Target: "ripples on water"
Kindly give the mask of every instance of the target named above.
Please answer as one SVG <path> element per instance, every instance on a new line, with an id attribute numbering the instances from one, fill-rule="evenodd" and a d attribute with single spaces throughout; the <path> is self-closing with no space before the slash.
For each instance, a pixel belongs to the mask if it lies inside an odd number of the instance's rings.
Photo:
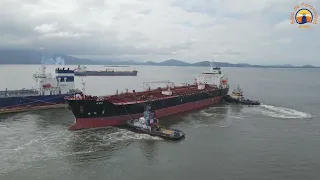
<path id="1" fill-rule="evenodd" d="M 95 158 L 107 157 L 112 154 L 113 151 L 126 146 L 132 141 L 147 140 L 161 140 L 160 138 L 147 135 L 134 133 L 125 129 L 113 128 L 90 129 L 72 132 L 66 129 L 59 130 L 55 128 L 43 129 L 37 129 L 36 126 L 37 116 L 25 114 L 26 115 L 19 115 L 3 120 L 0 124 L 2 140 L 1 141 L 0 157 L 2 160 L 0 167 L 1 172 L 26 167 L 31 162 L 63 158 L 67 156 L 83 161 Z M 95 152 L 104 152 L 96 157 L 87 155 Z"/>
<path id="2" fill-rule="evenodd" d="M 0 134 L 2 137 L 1 144 L 0 157 L 3 161 L 0 164 L 0 169 L 2 173 L 32 167 L 32 162 L 42 161 L 46 161 L 54 159 L 68 159 L 75 162 L 89 162 L 95 159 L 102 159 L 111 158 L 114 152 L 127 146 L 132 142 L 150 140 L 142 149 L 147 157 L 149 163 L 155 163 L 156 161 L 153 151 L 149 151 L 150 147 L 154 141 L 158 141 L 163 139 L 143 134 L 139 134 L 123 129 L 112 127 L 97 129 L 87 129 L 79 131 L 68 131 L 66 127 L 63 123 L 64 119 L 53 122 L 47 122 L 43 118 L 51 114 L 33 114 L 23 113 L 11 116 L 3 116 L 0 125 L 1 130 Z M 208 108 L 193 112 L 180 116 L 173 116 L 177 122 L 164 119 L 162 123 L 169 126 L 177 126 L 182 129 L 188 127 L 192 129 L 200 129 L 197 131 L 204 131 L 204 129 L 210 129 L 214 127 L 227 128 L 240 121 L 242 122 L 250 120 L 250 116 L 259 114 L 275 118 L 297 118 L 301 119 L 313 117 L 308 113 L 292 109 L 268 105 L 264 105 L 253 107 L 229 105 L 218 105 L 220 106 Z M 47 125 L 52 123 L 52 127 Z"/>

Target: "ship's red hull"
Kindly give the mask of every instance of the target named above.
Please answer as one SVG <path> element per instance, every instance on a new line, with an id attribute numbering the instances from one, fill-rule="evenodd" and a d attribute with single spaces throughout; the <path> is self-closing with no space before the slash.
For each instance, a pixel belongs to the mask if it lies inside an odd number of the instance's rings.
<path id="1" fill-rule="evenodd" d="M 77 130 L 91 128 L 95 128 L 109 126 L 115 126 L 124 125 L 126 121 L 131 119 L 134 118 L 138 118 L 142 116 L 142 112 L 137 114 L 126 115 L 109 117 L 89 118 L 76 118 L 76 122 L 68 128 L 70 129 L 68 130 Z M 223 96 L 219 96 L 217 97 L 211 98 L 193 102 L 183 104 L 175 106 L 162 109 L 158 109 L 155 111 L 158 118 L 171 115 L 178 113 L 184 112 L 201 108 L 217 104 L 217 103 L 221 102 Z"/>

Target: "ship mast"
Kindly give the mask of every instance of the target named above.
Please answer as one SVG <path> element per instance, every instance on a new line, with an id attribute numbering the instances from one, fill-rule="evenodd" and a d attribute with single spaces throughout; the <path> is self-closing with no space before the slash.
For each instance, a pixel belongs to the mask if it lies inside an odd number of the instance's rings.
<path id="1" fill-rule="evenodd" d="M 85 94 L 85 82 L 83 78 L 82 77 L 82 82 L 81 80 L 82 85 L 82 89 L 84 96 Z"/>
<path id="2" fill-rule="evenodd" d="M 237 90 L 241 95 L 243 92 L 239 85 L 237 86 Z"/>
<path id="3" fill-rule="evenodd" d="M 212 57 L 212 60 L 210 64 L 210 72 L 212 73 L 213 72 L 213 68 L 214 60 Z"/>
<path id="4" fill-rule="evenodd" d="M 46 72 L 46 68 L 45 64 L 42 64 L 42 75 L 45 76 Z"/>

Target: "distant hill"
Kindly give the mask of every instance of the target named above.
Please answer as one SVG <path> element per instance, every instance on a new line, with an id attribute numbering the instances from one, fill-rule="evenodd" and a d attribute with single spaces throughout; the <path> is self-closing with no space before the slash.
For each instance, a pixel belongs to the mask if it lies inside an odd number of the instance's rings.
<path id="1" fill-rule="evenodd" d="M 113 60 L 95 60 L 83 59 L 63 54 L 55 53 L 44 52 L 29 50 L 0 50 L 0 64 L 41 64 L 43 60 L 47 64 L 57 64 L 76 65 L 80 64 L 81 65 L 139 65 L 162 66 L 199 66 L 197 67 L 206 66 L 210 66 L 210 61 L 203 61 L 195 63 L 189 63 L 179 60 L 171 59 L 161 62 L 156 62 L 150 61 L 146 62 L 142 62 L 130 60 L 125 61 Z M 222 67 L 245 67 L 268 68 L 320 68 L 310 65 L 298 66 L 294 66 L 289 64 L 281 65 L 268 66 L 258 65 L 252 65 L 245 63 L 241 63 L 235 64 L 224 62 L 215 62 L 215 65 Z"/>
<path id="2" fill-rule="evenodd" d="M 157 65 L 157 63 L 151 61 L 149 61 L 143 64 L 147 65 Z"/>
<path id="3" fill-rule="evenodd" d="M 301 67 L 305 68 L 317 68 L 315 66 L 309 65 L 305 65 Z"/>
<path id="4" fill-rule="evenodd" d="M 52 53 L 43 52 L 28 50 L 0 50 L 0 64 L 42 64 L 40 63 L 45 60 L 46 64 L 57 64 L 61 63 L 73 65 L 80 64 L 99 64 L 100 62 L 93 61 L 88 59 L 82 59 L 70 56 L 64 54 Z"/>
<path id="5" fill-rule="evenodd" d="M 246 64 L 240 63 L 242 64 L 235 64 L 223 62 L 215 62 L 216 65 L 222 67 L 254 67 L 255 65 Z M 201 61 L 203 62 L 199 62 L 190 64 L 192 66 L 210 66 L 210 62 L 208 61 Z"/>
<path id="6" fill-rule="evenodd" d="M 265 68 L 320 68 L 320 67 L 316 67 L 311 65 L 298 66 L 288 65 L 276 65 L 272 66 L 256 65 L 252 65 L 245 63 L 239 63 L 235 64 L 224 62 L 216 62 L 214 63 L 216 66 L 223 67 L 246 67 Z M 206 66 L 210 66 L 210 63 L 212 62 L 207 61 L 203 61 L 195 63 L 187 63 L 182 61 L 176 60 L 171 59 L 171 60 L 164 61 L 159 63 L 152 62 L 150 61 L 144 64 L 147 64 L 145 65 L 164 66 L 199 66 L 197 67 Z"/>
<path id="7" fill-rule="evenodd" d="M 155 65 L 166 66 L 190 66 L 190 64 L 185 62 L 173 59 L 169 59 L 171 60 L 167 60 L 159 63 L 155 63 Z"/>

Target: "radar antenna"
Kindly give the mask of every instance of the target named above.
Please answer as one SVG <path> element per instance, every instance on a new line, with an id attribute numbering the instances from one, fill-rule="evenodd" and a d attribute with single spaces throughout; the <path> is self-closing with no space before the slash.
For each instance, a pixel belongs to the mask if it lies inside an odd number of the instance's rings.
<path id="1" fill-rule="evenodd" d="M 216 62 L 215 64 L 214 57 L 212 57 L 212 59 L 210 63 L 210 69 L 211 67 L 210 71 L 211 73 L 216 70 L 220 70 L 220 68 L 217 64 Z"/>

